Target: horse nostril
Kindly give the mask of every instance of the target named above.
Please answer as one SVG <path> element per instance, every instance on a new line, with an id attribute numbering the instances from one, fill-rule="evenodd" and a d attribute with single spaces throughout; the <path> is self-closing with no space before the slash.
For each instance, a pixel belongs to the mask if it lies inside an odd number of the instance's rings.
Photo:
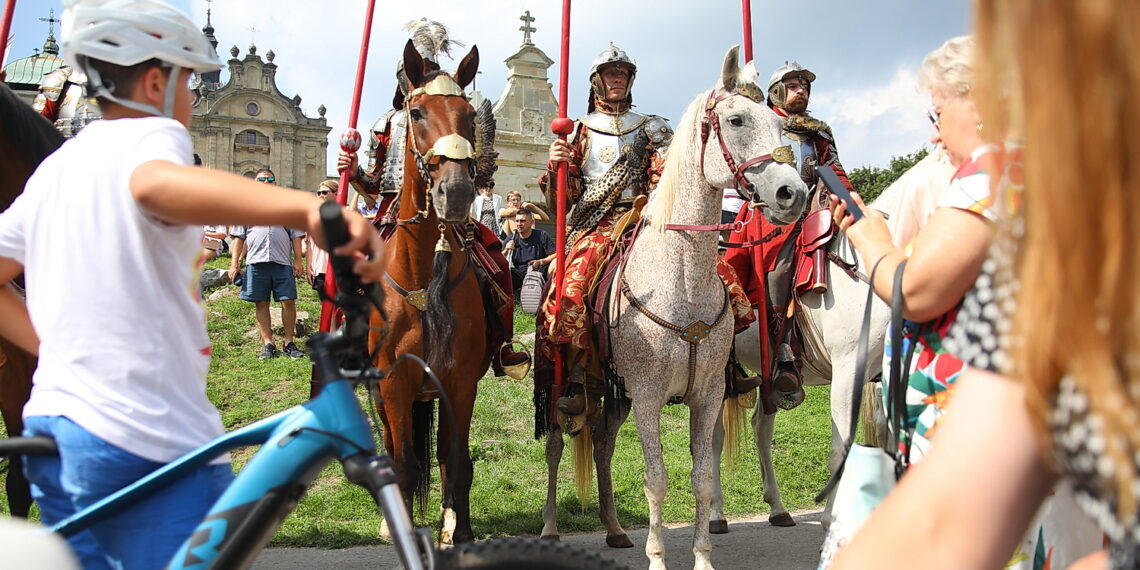
<path id="1" fill-rule="evenodd" d="M 779 187 L 776 193 L 776 197 L 779 202 L 787 202 L 792 200 L 794 196 L 793 192 L 790 189 L 787 185 Z"/>

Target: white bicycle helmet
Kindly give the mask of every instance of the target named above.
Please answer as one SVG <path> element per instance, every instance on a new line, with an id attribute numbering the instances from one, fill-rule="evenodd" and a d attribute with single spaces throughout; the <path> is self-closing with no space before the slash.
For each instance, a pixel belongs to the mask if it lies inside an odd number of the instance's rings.
<path id="1" fill-rule="evenodd" d="M 86 73 L 91 94 L 148 113 L 170 117 L 172 113 L 174 88 L 183 67 L 197 73 L 218 70 L 221 63 L 212 47 L 200 30 L 182 12 L 159 0 L 65 0 L 61 26 L 61 49 L 64 60 Z M 121 66 L 130 66 L 157 58 L 172 67 L 163 111 L 126 99 L 116 98 L 113 93 L 115 86 L 103 81 L 97 70 L 88 64 L 89 58 Z"/>

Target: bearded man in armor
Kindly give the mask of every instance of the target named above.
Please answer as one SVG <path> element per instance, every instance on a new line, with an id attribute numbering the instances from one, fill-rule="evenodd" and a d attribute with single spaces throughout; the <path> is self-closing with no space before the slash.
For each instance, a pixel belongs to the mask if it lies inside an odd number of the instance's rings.
<path id="1" fill-rule="evenodd" d="M 403 171 L 406 140 L 405 97 L 412 89 L 400 62 L 396 70 L 397 83 L 392 109 L 377 120 L 370 131 L 370 152 L 373 157 L 370 167 L 366 169 L 360 166 L 357 154 L 340 151 L 337 164 L 338 173 L 349 172 L 349 182 L 361 195 L 381 203 L 374 222 L 385 238 L 390 235 L 386 229 L 395 227 L 395 205 L 404 179 Z M 502 324 L 501 333 L 492 335 L 489 341 L 500 344 L 491 361 L 495 375 L 521 379 L 529 372 L 531 361 L 529 354 L 512 350 L 514 305 L 513 288 L 509 264 L 502 252 L 502 244 L 497 235 L 476 220 L 471 220 L 475 228 L 475 237 L 494 262 L 494 266 L 483 268 L 493 282 L 486 284 L 499 290 L 491 297 L 499 300 L 501 304 L 493 309 Z M 404 28 L 412 33 L 412 42 L 424 60 L 424 71 L 440 70 L 438 55 L 450 55 L 450 47 L 464 45 L 449 39 L 446 27 L 438 22 L 423 18 L 408 23 Z M 490 185 L 495 170 L 494 153 L 490 151 L 477 159 L 475 187 Z M 493 140 L 494 126 L 490 103 L 486 101 L 476 111 L 476 129 L 491 130 L 485 137 Z"/>
<path id="2" fill-rule="evenodd" d="M 554 351 L 561 351 L 569 373 L 565 394 L 554 401 L 559 411 L 566 415 L 571 427 L 565 431 L 575 434 L 589 405 L 597 402 L 605 385 L 591 334 L 589 306 L 598 274 L 614 248 L 617 238 L 636 221 L 645 196 L 657 185 L 663 169 L 665 153 L 674 133 L 665 118 L 632 111 L 632 88 L 637 70 L 635 62 L 622 50 L 612 44 L 592 62 L 587 115 L 577 121 L 573 132 L 566 140 L 556 139 L 549 148 L 548 172 L 538 180 L 551 204 L 556 204 L 555 172 L 560 162 L 567 162 L 569 170 L 566 268 L 559 317 L 553 320 L 556 290 L 550 286 L 538 322 L 536 354 L 541 353 L 536 370 L 536 390 L 551 394 Z M 753 318 L 751 306 L 728 264 L 719 263 L 718 272 L 729 287 L 732 308 L 738 327 L 747 327 Z"/>
<path id="3" fill-rule="evenodd" d="M 762 392 L 766 411 L 772 414 L 777 406 L 788 410 L 804 400 L 801 370 L 803 349 L 790 314 L 789 304 L 793 302 L 793 288 L 803 291 L 827 285 L 823 275 L 797 276 L 794 250 L 799 242 L 814 243 L 817 224 L 811 224 L 813 235 L 803 234 L 803 218 L 787 231 L 779 232 L 775 226 L 746 206 L 737 215 L 738 229 L 731 234 L 730 242 L 766 241 L 753 247 L 728 250 L 725 257 L 738 274 L 749 297 L 758 310 L 760 322 L 769 325 L 760 327 L 762 363 Z M 786 62 L 773 73 L 768 83 L 768 106 L 783 119 L 782 139 L 793 151 L 796 167 L 807 186 L 818 191 L 804 218 L 826 206 L 827 189 L 819 182 L 816 166 L 829 166 L 848 190 L 854 190 L 839 160 L 834 137 L 830 128 L 825 122 L 811 116 L 807 110 L 815 74 L 795 62 Z"/>
<path id="4" fill-rule="evenodd" d="M 63 66 L 46 75 L 33 102 L 33 109 L 46 118 L 67 138 L 71 138 L 90 122 L 101 118 L 101 114 L 96 103 L 87 96 L 85 84 L 80 73 L 75 72 L 71 66 Z"/>

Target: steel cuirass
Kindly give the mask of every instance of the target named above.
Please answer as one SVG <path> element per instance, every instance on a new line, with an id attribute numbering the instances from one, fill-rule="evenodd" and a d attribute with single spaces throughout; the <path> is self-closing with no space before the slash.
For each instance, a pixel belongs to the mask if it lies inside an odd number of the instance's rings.
<path id="1" fill-rule="evenodd" d="M 622 154 L 630 149 L 638 137 L 639 129 L 646 129 L 650 140 L 656 143 L 656 152 L 663 153 L 671 138 L 672 131 L 663 118 L 628 111 L 619 115 L 614 115 L 598 112 L 591 113 L 582 119 L 582 123 L 590 130 L 586 156 L 580 165 L 583 183 L 590 185 L 612 168 Z M 632 198 L 643 191 L 646 181 L 641 180 L 623 190 L 621 198 Z"/>

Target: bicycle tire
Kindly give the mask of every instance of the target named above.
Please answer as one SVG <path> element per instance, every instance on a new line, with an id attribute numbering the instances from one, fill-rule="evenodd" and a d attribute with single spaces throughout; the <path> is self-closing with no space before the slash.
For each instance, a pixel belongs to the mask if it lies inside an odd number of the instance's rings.
<path id="1" fill-rule="evenodd" d="M 546 570 L 580 570 L 584 569 L 621 570 L 630 568 L 591 551 L 556 541 L 527 538 L 503 538 L 462 544 L 440 552 L 437 567 L 441 570 L 530 570 L 540 568 Z"/>

